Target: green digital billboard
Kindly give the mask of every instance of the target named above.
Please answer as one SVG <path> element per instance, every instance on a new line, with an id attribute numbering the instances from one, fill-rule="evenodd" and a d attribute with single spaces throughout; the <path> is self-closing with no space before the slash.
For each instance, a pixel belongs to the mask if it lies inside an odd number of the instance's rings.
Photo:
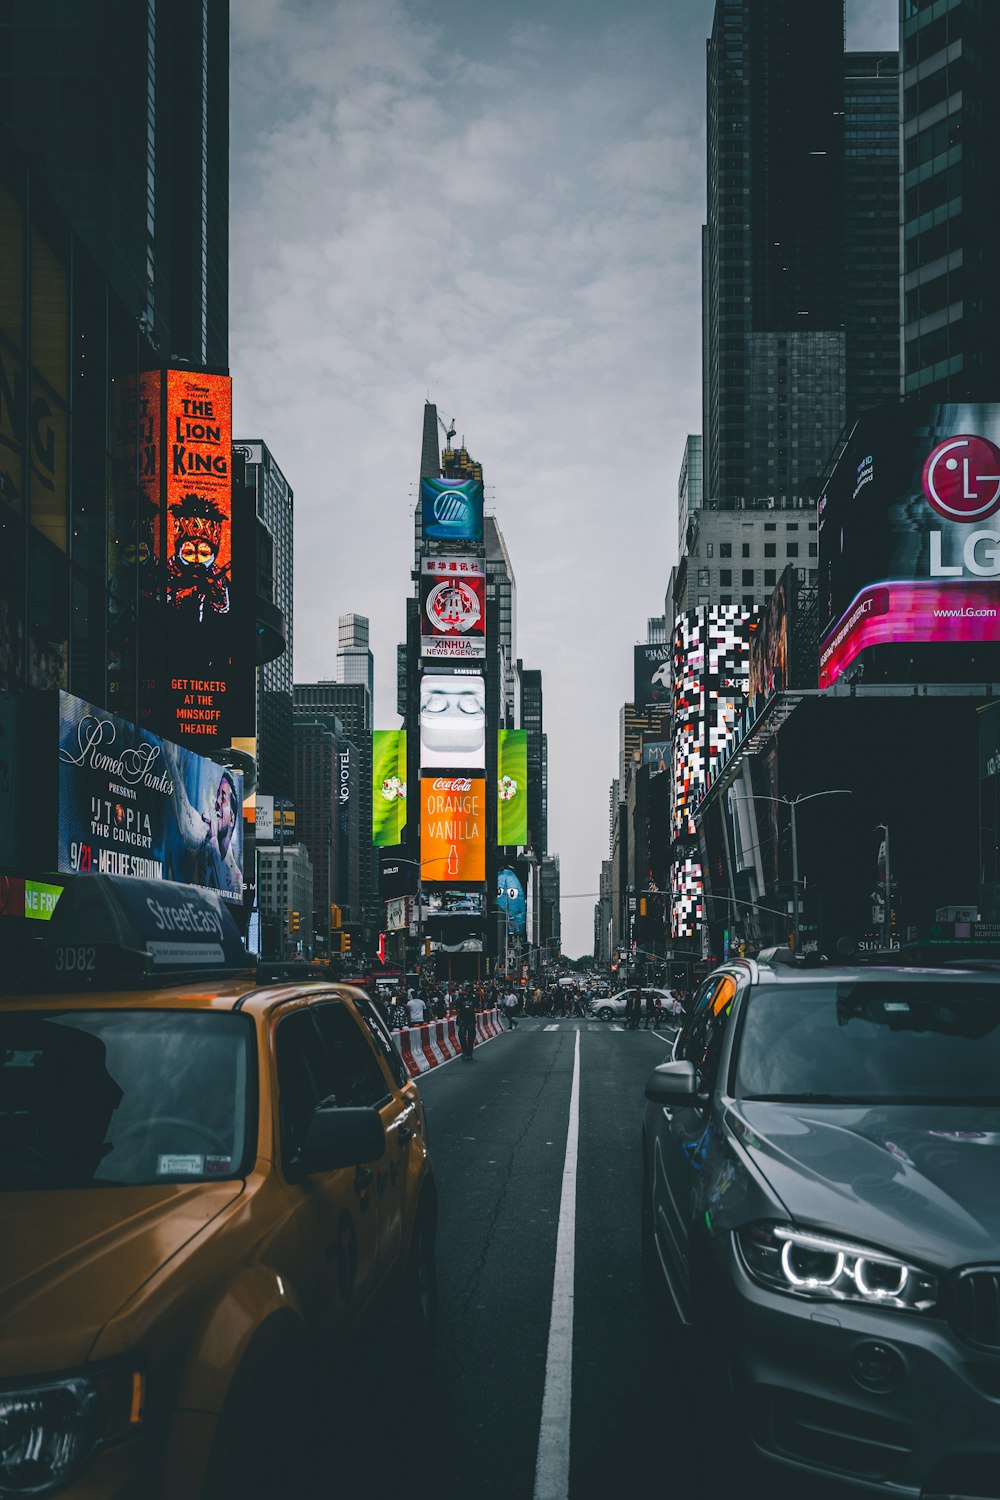
<path id="1" fill-rule="evenodd" d="M 407 818 L 406 798 L 407 788 L 407 738 L 405 730 L 372 731 L 372 843 L 377 846 L 392 846 L 401 843 Z"/>
<path id="2" fill-rule="evenodd" d="M 500 730 L 498 750 L 498 844 L 502 846 L 525 846 L 528 842 L 527 730 Z"/>

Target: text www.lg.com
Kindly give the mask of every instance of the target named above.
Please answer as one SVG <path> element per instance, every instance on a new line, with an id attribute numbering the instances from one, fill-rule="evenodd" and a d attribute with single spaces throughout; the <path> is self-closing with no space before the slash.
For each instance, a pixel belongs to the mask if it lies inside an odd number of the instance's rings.
<path id="1" fill-rule="evenodd" d="M 934 609 L 934 618 L 976 618 L 995 617 L 1000 611 L 996 608 L 982 608 L 967 607 L 959 609 Z"/>

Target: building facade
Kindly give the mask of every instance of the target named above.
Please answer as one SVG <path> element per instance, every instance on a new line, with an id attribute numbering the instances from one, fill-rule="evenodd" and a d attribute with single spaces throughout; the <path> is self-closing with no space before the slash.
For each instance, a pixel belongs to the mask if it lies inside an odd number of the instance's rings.
<path id="1" fill-rule="evenodd" d="M 901 0 L 902 89 L 902 165 L 901 230 L 903 245 L 902 394 L 934 401 L 964 398 L 993 401 L 1000 389 L 1000 252 L 996 241 L 992 166 L 1000 125 L 1000 98 L 990 72 L 1000 39 L 1000 11 L 992 0 L 957 0 L 945 5 L 927 0 Z"/>

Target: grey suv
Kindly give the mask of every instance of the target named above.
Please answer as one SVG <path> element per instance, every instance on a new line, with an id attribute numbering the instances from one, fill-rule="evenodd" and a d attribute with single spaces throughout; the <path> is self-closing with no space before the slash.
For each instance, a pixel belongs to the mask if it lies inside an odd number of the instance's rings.
<path id="1" fill-rule="evenodd" d="M 821 1474 L 856 1494 L 1000 1496 L 1000 972 L 874 968 L 804 968 L 743 960 L 715 971 L 695 994 L 669 1060 L 647 1082 L 642 1135 L 643 1175 L 642 1234 L 646 1273 L 693 1332 L 693 1352 L 707 1357 L 713 1373 L 713 1421 L 752 1454 L 782 1465 L 802 1495 Z"/>

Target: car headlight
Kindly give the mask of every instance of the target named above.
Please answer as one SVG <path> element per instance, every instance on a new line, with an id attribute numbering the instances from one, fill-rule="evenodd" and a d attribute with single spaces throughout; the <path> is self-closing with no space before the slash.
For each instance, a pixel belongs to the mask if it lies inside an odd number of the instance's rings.
<path id="1" fill-rule="evenodd" d="M 781 1224 L 758 1223 L 737 1231 L 736 1240 L 749 1275 L 765 1286 L 809 1299 L 845 1300 L 883 1307 L 922 1312 L 935 1308 L 938 1298 L 938 1281 L 932 1274 L 884 1251 L 820 1233 Z"/>
<path id="2" fill-rule="evenodd" d="M 120 1367 L 61 1379 L 43 1380 L 0 1389 L 0 1497 L 42 1496 L 65 1484 L 78 1472 L 98 1446 L 124 1436 L 142 1425 L 146 1385 L 143 1372 L 133 1366 Z"/>

